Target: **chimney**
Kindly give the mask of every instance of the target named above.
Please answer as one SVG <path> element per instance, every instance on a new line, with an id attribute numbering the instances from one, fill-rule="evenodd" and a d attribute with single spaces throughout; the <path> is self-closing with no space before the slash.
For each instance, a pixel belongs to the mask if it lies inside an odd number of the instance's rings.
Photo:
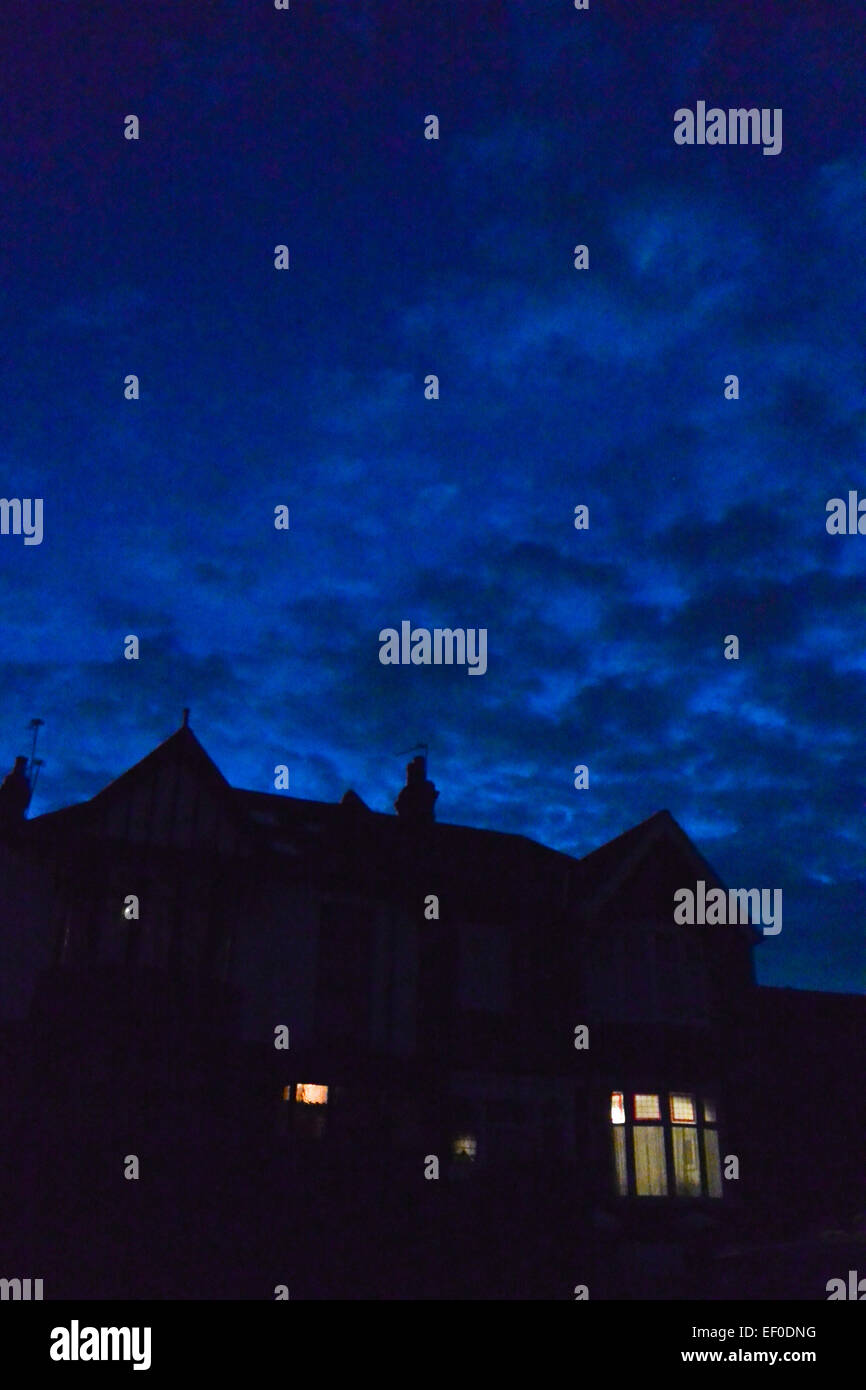
<path id="1" fill-rule="evenodd" d="M 6 828 L 24 821 L 31 797 L 31 788 L 26 769 L 28 760 L 24 755 L 16 758 L 14 768 L 8 773 L 0 786 L 0 827 Z"/>
<path id="2" fill-rule="evenodd" d="M 426 758 L 419 754 L 407 765 L 407 783 L 401 790 L 394 804 L 398 817 L 408 824 L 419 825 L 432 824 L 434 820 L 434 804 L 439 794 L 434 785 L 426 776 Z"/>

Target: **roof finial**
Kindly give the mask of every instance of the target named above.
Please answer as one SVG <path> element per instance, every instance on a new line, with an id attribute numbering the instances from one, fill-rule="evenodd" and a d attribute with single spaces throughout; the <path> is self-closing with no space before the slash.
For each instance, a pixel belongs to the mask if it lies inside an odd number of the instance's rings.
<path id="1" fill-rule="evenodd" d="M 190 710 L 187 706 L 183 710 L 183 727 L 185 728 L 189 727 L 189 720 Z"/>

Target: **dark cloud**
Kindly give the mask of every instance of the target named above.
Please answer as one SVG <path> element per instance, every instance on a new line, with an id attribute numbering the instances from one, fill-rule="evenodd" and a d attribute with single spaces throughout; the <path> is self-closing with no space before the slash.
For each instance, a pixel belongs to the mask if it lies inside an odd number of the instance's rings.
<path id="1" fill-rule="evenodd" d="M 336 800 L 350 784 L 376 809 L 391 809 L 409 744 L 428 740 L 441 818 L 517 831 L 580 854 L 665 805 L 731 883 L 785 888 L 785 931 L 759 951 L 759 971 L 772 982 L 862 989 L 864 539 L 826 536 L 825 502 L 861 485 L 865 162 L 861 142 L 863 28 L 761 10 L 616 7 L 588 18 L 552 2 L 411 7 L 338 2 L 276 15 L 248 2 L 214 6 L 204 27 L 187 6 L 122 7 L 84 33 L 56 6 L 50 36 L 33 17 L 10 37 L 13 139 L 1 309 L 9 364 L 0 493 L 46 499 L 43 546 L 0 536 L 5 760 L 25 748 L 32 714 L 46 718 L 37 811 L 90 795 L 170 732 L 190 704 L 195 728 L 231 782 L 266 790 L 277 762 L 290 763 L 293 794 Z M 784 153 L 673 146 L 674 108 L 717 99 L 784 107 Z M 419 625 L 487 627 L 489 670 L 382 667 L 377 632 L 406 618 Z M 121 140 L 125 112 L 142 115 L 142 141 Z M 740 663 L 724 661 L 721 642 L 732 631 L 741 638 Z M 125 373 L 141 374 L 141 401 L 122 400 Z M 291 245 L 290 274 L 273 271 L 273 246 Z M 142 637 L 141 661 L 122 660 L 125 633 Z M 423 140 L 423 116 L 438 112 L 442 140 Z M 572 767 L 590 764 L 590 791 L 573 790 Z M 572 247 L 590 245 L 590 271 L 573 270 Z M 273 507 L 290 506 L 291 530 L 274 531 Z M 427 373 L 440 375 L 441 400 L 423 400 Z M 576 504 L 590 506 L 590 530 L 573 529 Z M 723 399 L 727 374 L 740 376 L 740 400 Z"/>

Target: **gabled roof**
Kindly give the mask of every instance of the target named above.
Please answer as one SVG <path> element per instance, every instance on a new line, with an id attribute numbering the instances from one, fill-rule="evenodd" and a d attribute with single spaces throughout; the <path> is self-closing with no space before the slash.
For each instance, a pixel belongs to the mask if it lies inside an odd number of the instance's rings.
<path id="1" fill-rule="evenodd" d="M 92 797 L 89 804 L 100 804 L 111 799 L 119 792 L 125 791 L 128 786 L 141 778 L 142 774 L 157 770 L 163 766 L 180 761 L 191 767 L 220 791 L 231 795 L 232 788 L 189 727 L 185 723 L 148 754 Z"/>
<path id="2" fill-rule="evenodd" d="M 189 727 L 185 723 L 149 753 L 86 801 L 41 815 L 26 823 L 28 834 L 40 838 L 47 833 L 86 831 L 93 821 L 99 824 L 103 812 L 117 801 L 122 801 L 140 783 L 157 774 L 165 767 L 182 765 L 213 792 L 214 796 L 221 801 L 227 814 L 241 826 L 247 829 L 247 823 L 239 811 L 232 788 Z"/>
<path id="3" fill-rule="evenodd" d="M 587 901 L 586 906 L 592 909 L 614 894 L 638 864 L 660 841 L 669 840 L 683 857 L 691 863 L 696 871 L 712 887 L 726 888 L 721 880 L 668 810 L 662 810 L 580 859 L 580 884 Z"/>
<path id="4" fill-rule="evenodd" d="M 422 843 L 424 863 L 444 875 L 454 870 L 480 884 L 486 879 L 506 896 L 531 878 L 540 893 L 564 904 L 569 885 L 577 891 L 583 911 L 592 914 L 616 894 L 646 857 L 666 841 L 683 860 L 688 874 L 704 878 L 711 887 L 725 886 L 669 812 L 662 810 L 579 859 L 522 835 L 434 821 L 418 830 L 396 815 L 373 811 L 351 790 L 337 804 L 231 787 L 186 723 L 151 752 L 84 803 L 51 812 L 27 822 L 28 834 L 40 840 L 44 832 L 66 834 L 98 825 L 103 812 L 165 766 L 181 764 L 209 787 L 230 816 L 264 851 L 291 863 L 324 854 L 346 869 L 385 877 Z"/>

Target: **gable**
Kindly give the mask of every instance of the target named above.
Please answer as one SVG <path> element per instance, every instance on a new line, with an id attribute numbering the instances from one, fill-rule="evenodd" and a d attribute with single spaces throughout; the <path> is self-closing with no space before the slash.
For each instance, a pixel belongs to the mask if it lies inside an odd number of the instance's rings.
<path id="1" fill-rule="evenodd" d="M 598 856 L 606 855 L 603 878 L 596 872 L 595 883 L 584 899 L 584 915 L 589 919 L 614 918 L 674 925 L 675 892 L 686 887 L 694 891 L 698 882 L 703 881 L 707 891 L 716 887 L 727 893 L 726 885 L 669 813 L 661 812 L 619 839 L 624 849 L 617 862 L 609 853 L 619 842 L 603 847 Z M 729 928 L 742 943 L 758 940 L 760 934 L 749 926 L 734 925 Z M 581 863 L 590 865 L 596 856 L 592 855 Z"/>
<path id="2" fill-rule="evenodd" d="M 187 849 L 198 847 L 229 854 L 241 851 L 248 838 L 248 826 L 234 801 L 228 784 L 190 731 L 185 727 L 80 808 L 79 828 L 87 834 L 138 843 Z"/>

